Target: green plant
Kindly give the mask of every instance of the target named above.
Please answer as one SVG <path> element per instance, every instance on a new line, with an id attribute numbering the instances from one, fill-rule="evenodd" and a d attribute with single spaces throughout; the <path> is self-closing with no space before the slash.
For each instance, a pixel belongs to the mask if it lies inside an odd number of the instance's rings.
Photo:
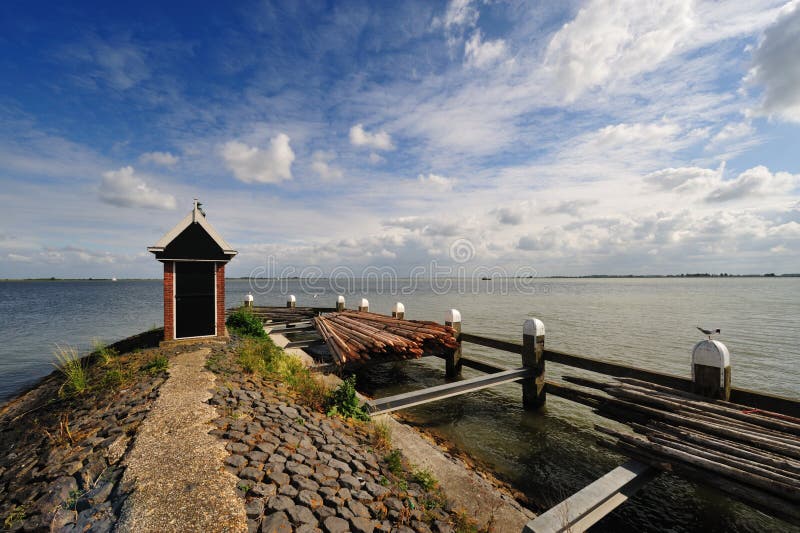
<path id="1" fill-rule="evenodd" d="M 100 364 L 104 366 L 109 364 L 119 353 L 113 348 L 111 348 L 98 339 L 94 339 L 92 342 L 93 346 L 93 353 Z"/>
<path id="2" fill-rule="evenodd" d="M 353 418 L 359 420 L 366 421 L 370 420 L 369 414 L 361 404 L 357 396 L 355 386 L 355 376 L 350 376 L 344 380 L 338 387 L 331 392 L 328 403 L 328 416 L 333 416 L 338 415 L 347 418 Z"/>
<path id="3" fill-rule="evenodd" d="M 63 347 L 56 345 L 55 357 L 56 361 L 54 364 L 65 377 L 65 381 L 59 389 L 59 396 L 64 397 L 64 396 L 79 395 L 86 391 L 89 385 L 89 379 L 85 361 L 79 357 L 75 348 L 69 346 Z"/>
<path id="4" fill-rule="evenodd" d="M 169 365 L 169 361 L 166 355 L 160 354 L 152 357 L 146 364 L 142 366 L 142 369 L 152 375 L 154 375 L 160 372 L 168 370 Z"/>
<path id="5" fill-rule="evenodd" d="M 413 472 L 412 476 L 412 480 L 420 485 L 424 490 L 429 491 L 433 489 L 437 484 L 438 482 L 429 469 L 421 469 Z"/>
<path id="6" fill-rule="evenodd" d="M 390 482 L 389 481 L 386 477 L 382 475 L 379 480 L 379 484 L 384 487 L 385 487 L 389 486 Z"/>
<path id="7" fill-rule="evenodd" d="M 13 528 L 17 523 L 22 522 L 26 518 L 27 506 L 24 504 L 20 505 L 17 505 L 11 509 L 5 518 L 3 524 L 5 529 L 9 530 Z"/>
<path id="8" fill-rule="evenodd" d="M 399 449 L 394 449 L 385 456 L 384 459 L 390 472 L 395 475 L 400 475 L 403 470 L 402 454 Z"/>
<path id="9" fill-rule="evenodd" d="M 117 369 L 111 369 L 106 372 L 103 377 L 102 382 L 102 387 L 110 389 L 115 390 L 121 387 L 125 382 L 125 375 L 121 370 Z"/>
<path id="10" fill-rule="evenodd" d="M 240 336 L 249 337 L 264 338 L 268 336 L 264 330 L 263 323 L 259 318 L 250 311 L 245 309 L 240 309 L 230 314 L 226 321 L 226 326 L 233 332 Z"/>
<path id="11" fill-rule="evenodd" d="M 249 483 L 241 481 L 237 485 L 237 489 L 246 494 L 246 493 L 250 491 L 252 487 Z"/>

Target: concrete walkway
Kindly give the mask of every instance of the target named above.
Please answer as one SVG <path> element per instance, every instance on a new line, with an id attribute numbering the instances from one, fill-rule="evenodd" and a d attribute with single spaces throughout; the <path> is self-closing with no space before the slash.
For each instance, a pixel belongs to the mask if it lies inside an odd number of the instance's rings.
<path id="1" fill-rule="evenodd" d="M 123 532 L 248 531 L 243 501 L 236 494 L 237 478 L 223 469 L 224 459 L 229 454 L 225 451 L 223 441 L 207 433 L 212 427 L 209 422 L 217 416 L 215 408 L 205 403 L 211 396 L 210 390 L 214 385 L 215 375 L 203 368 L 210 350 L 206 348 L 180 354 L 170 361 L 169 378 L 160 388 L 160 395 L 138 431 L 134 445 L 128 456 L 123 483 L 133 487 L 133 492 L 126 502 L 116 529 Z"/>

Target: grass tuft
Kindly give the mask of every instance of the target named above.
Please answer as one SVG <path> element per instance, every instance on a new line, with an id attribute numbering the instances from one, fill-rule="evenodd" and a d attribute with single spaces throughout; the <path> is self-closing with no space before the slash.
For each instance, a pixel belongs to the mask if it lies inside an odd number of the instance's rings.
<path id="1" fill-rule="evenodd" d="M 89 388 L 89 382 L 88 373 L 85 360 L 80 358 L 75 348 L 70 346 L 63 347 L 56 345 L 55 357 L 56 361 L 54 364 L 65 377 L 65 381 L 59 389 L 59 396 L 63 397 L 83 394 Z"/>
<path id="2" fill-rule="evenodd" d="M 9 530 L 15 527 L 19 523 L 25 520 L 27 511 L 27 506 L 24 504 L 20 505 L 17 505 L 12 508 L 6 516 L 3 523 L 4 529 Z"/>
<path id="3" fill-rule="evenodd" d="M 391 446 L 391 428 L 386 421 L 378 420 L 373 420 L 371 427 L 370 436 L 371 444 L 375 449 L 383 451 L 389 450 Z"/>
<path id="4" fill-rule="evenodd" d="M 93 353 L 96 356 L 96 360 L 103 366 L 110 364 L 119 354 L 116 349 L 111 348 L 98 339 L 92 339 Z"/>
<path id="5" fill-rule="evenodd" d="M 402 454 L 399 449 L 394 449 L 385 456 L 384 459 L 390 472 L 396 476 L 398 476 L 402 473 L 404 469 L 402 459 Z"/>
<path id="6" fill-rule="evenodd" d="M 142 369 L 151 375 L 154 375 L 167 370 L 169 366 L 169 361 L 166 355 L 160 354 L 152 357 L 149 362 L 142 366 Z"/>
<path id="7" fill-rule="evenodd" d="M 438 483 L 432 472 L 428 469 L 423 469 L 417 470 L 412 474 L 412 480 L 416 483 L 420 485 L 424 490 L 429 491 L 436 487 Z"/>

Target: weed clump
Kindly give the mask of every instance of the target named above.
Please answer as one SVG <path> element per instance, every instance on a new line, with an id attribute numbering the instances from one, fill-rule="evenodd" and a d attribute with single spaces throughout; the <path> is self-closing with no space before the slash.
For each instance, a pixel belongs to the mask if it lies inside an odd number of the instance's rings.
<path id="1" fill-rule="evenodd" d="M 412 479 L 415 483 L 419 484 L 422 488 L 428 491 L 432 490 L 438 483 L 432 472 L 428 469 L 423 469 L 417 470 L 412 474 Z"/>
<path id="2" fill-rule="evenodd" d="M 384 421 L 374 420 L 372 424 L 370 435 L 371 444 L 378 450 L 388 450 L 391 446 L 391 428 L 388 423 Z"/>
<path id="3" fill-rule="evenodd" d="M 357 396 L 355 386 L 355 376 L 350 376 L 343 381 L 335 390 L 333 390 L 329 397 L 327 415 L 332 416 L 338 415 L 347 418 L 352 418 L 363 421 L 369 421 L 370 417 L 368 413 L 361 404 Z"/>
<path id="4" fill-rule="evenodd" d="M 80 358 L 75 348 L 69 346 L 63 347 L 56 345 L 55 357 L 56 361 L 54 364 L 65 377 L 65 381 L 59 389 L 59 396 L 63 397 L 83 394 L 89 388 L 89 383 L 88 372 L 85 360 Z"/>
<path id="5" fill-rule="evenodd" d="M 250 311 L 245 309 L 239 309 L 229 315 L 226 321 L 226 326 L 234 333 L 240 336 L 247 337 L 265 338 L 268 336 L 264 330 L 262 321 Z"/>
<path id="6" fill-rule="evenodd" d="M 169 360 L 165 355 L 161 354 L 153 357 L 149 362 L 142 366 L 142 370 L 145 371 L 151 375 L 154 375 L 167 370 L 169 366 Z"/>
<path id="7" fill-rule="evenodd" d="M 110 364 L 119 354 L 117 350 L 108 346 L 98 339 L 94 339 L 92 342 L 93 348 L 93 354 L 98 362 L 103 366 Z"/>
<path id="8" fill-rule="evenodd" d="M 394 449 L 384 457 L 384 459 L 390 472 L 396 476 L 398 476 L 402 473 L 404 469 L 402 459 L 402 455 L 399 449 Z"/>

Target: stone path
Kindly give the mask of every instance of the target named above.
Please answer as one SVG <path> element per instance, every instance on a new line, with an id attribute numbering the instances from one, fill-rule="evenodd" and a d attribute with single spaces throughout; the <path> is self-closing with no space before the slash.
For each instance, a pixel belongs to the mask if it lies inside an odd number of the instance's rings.
<path id="1" fill-rule="evenodd" d="M 126 502 L 116 529 L 121 532 L 218 531 L 247 531 L 247 520 L 243 503 L 236 493 L 237 478 L 222 468 L 224 459 L 228 456 L 223 442 L 208 433 L 211 428 L 209 422 L 217 416 L 215 408 L 205 402 L 211 397 L 210 389 L 214 386 L 215 375 L 203 369 L 209 352 L 208 348 L 179 354 L 171 360 L 169 378 L 161 387 L 159 397 L 138 431 L 135 442 L 126 460 L 127 466 L 123 481 L 133 487 L 133 492 Z"/>

